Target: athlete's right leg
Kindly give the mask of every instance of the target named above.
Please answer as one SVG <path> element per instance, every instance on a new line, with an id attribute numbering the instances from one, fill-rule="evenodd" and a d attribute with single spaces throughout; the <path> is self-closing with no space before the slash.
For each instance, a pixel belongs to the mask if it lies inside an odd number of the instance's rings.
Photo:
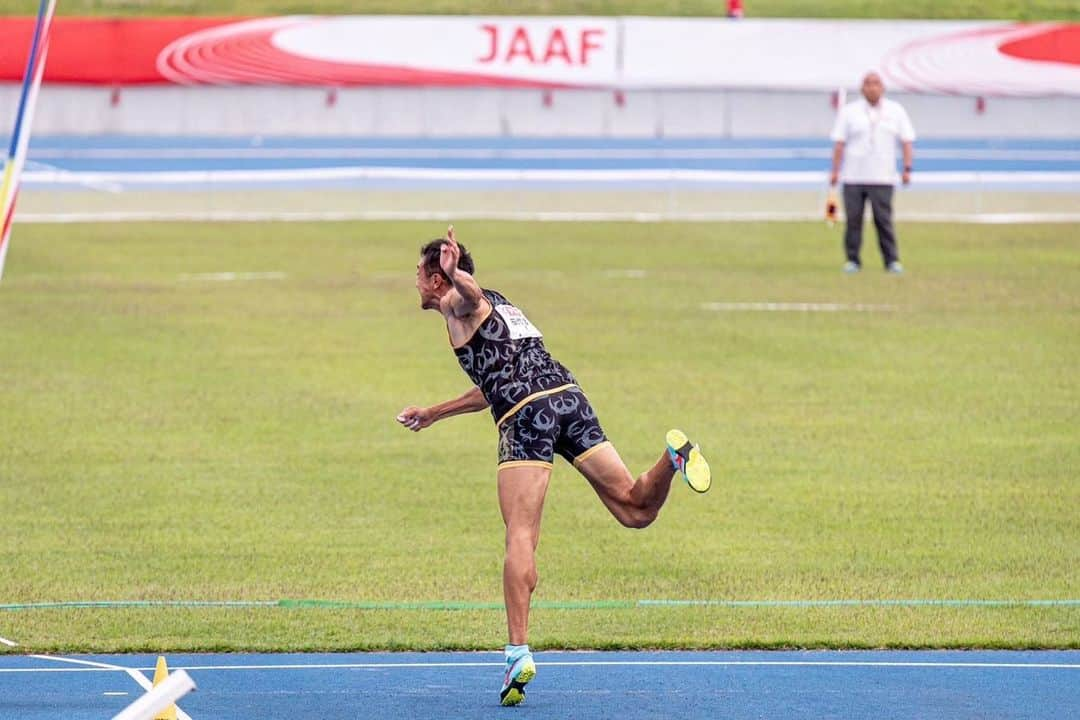
<path id="1" fill-rule="evenodd" d="M 635 479 L 611 443 L 605 442 L 586 452 L 574 461 L 574 465 L 590 483 L 606 507 L 621 524 L 633 528 L 644 528 L 654 521 L 667 498 L 675 471 L 673 464 L 666 453 L 647 471 Z"/>

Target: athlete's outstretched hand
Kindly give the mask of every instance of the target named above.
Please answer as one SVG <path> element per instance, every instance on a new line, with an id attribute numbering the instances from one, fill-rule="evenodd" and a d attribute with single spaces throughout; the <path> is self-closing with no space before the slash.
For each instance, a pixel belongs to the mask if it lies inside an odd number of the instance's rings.
<path id="1" fill-rule="evenodd" d="M 442 245 L 440 251 L 440 266 L 442 270 L 448 277 L 453 278 L 456 271 L 458 262 L 460 257 L 460 248 L 455 238 L 454 228 L 451 224 L 447 231 L 446 240 L 448 241 Z"/>
<path id="2" fill-rule="evenodd" d="M 402 410 L 396 418 L 397 421 L 410 430 L 417 432 L 432 425 L 434 421 L 433 414 L 429 409 L 415 406 L 409 406 Z"/>

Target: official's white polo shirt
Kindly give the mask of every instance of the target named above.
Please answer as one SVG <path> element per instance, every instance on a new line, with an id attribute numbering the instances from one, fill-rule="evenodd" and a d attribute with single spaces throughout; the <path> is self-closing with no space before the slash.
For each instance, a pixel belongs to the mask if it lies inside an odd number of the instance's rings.
<path id="1" fill-rule="evenodd" d="M 838 114 L 831 136 L 832 142 L 845 142 L 841 175 L 843 182 L 853 184 L 882 184 L 895 185 L 898 180 L 896 165 L 897 142 L 910 142 L 915 140 L 915 132 L 906 111 L 900 104 L 886 98 L 881 98 L 876 106 L 871 106 L 864 97 L 854 102 L 847 104 Z"/>

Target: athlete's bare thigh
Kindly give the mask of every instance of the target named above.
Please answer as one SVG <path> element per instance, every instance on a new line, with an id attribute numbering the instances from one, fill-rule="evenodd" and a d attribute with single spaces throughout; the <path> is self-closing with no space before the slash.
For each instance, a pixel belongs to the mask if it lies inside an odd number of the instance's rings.
<path id="1" fill-rule="evenodd" d="M 583 459 L 575 463 L 575 467 L 590 483 L 606 507 L 619 518 L 621 508 L 630 502 L 630 493 L 636 481 L 614 447 L 611 443 L 607 442 Z"/>
<path id="2" fill-rule="evenodd" d="M 523 463 L 500 467 L 498 471 L 498 494 L 502 515 L 508 531 L 525 533 L 529 535 L 534 548 L 538 540 L 543 506 L 551 475 L 551 467 L 538 464 L 527 464 Z"/>

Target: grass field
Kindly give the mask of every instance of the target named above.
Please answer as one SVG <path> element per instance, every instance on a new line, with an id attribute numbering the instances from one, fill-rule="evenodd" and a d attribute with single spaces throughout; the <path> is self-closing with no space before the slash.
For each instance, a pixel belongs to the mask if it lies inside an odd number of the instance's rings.
<path id="1" fill-rule="evenodd" d="M 666 428 L 681 425 L 702 443 L 717 469 L 714 489 L 703 497 L 677 486 L 657 523 L 643 532 L 620 528 L 576 473 L 560 461 L 549 495 L 541 544 L 539 601 L 670 599 L 1077 599 L 1080 586 L 1080 237 L 1075 226 L 901 226 L 908 275 L 893 278 L 876 270 L 876 248 L 867 248 L 868 271 L 852 278 L 840 274 L 839 234 L 818 224 L 711 225 L 471 223 L 459 224 L 459 236 L 476 254 L 479 280 L 516 300 L 546 333 L 548 348 L 574 370 L 630 467 L 643 469 L 658 457 Z M 502 537 L 494 484 L 496 435 L 486 414 L 455 418 L 414 436 L 392 420 L 404 404 L 442 401 L 467 389 L 436 314 L 419 312 L 412 283 L 416 249 L 444 228 L 428 223 L 18 226 L 0 292 L 0 366 L 5 370 L 0 415 L 1 601 L 321 599 L 398 602 L 499 602 Z M 770 647 L 783 646 L 1080 647 L 1080 607 L 540 609 L 534 612 L 532 641 L 540 647 Z M 502 611 L 138 608 L 0 611 L 0 634 L 33 651 L 412 648 L 493 648 L 504 642 Z M 837 302 L 896 306 L 885 312 L 784 313 L 708 311 L 702 302 Z M 285 272 L 282 279 L 215 281 L 197 275 L 230 271 Z"/>
<path id="2" fill-rule="evenodd" d="M 322 0 L 318 3 L 283 0 L 68 0 L 58 4 L 58 13 L 74 15 L 262 15 L 285 14 L 380 14 L 599 15 L 655 15 L 708 16 L 725 15 L 727 4 L 721 0 L 576 0 L 395 0 Z M 1029 20 L 1056 19 L 1080 19 L 1080 3 L 1072 0 L 745 0 L 747 17 L 932 18 L 940 19 L 983 18 Z M 0 14 L 30 14 L 37 8 L 33 0 L 0 0 Z"/>

